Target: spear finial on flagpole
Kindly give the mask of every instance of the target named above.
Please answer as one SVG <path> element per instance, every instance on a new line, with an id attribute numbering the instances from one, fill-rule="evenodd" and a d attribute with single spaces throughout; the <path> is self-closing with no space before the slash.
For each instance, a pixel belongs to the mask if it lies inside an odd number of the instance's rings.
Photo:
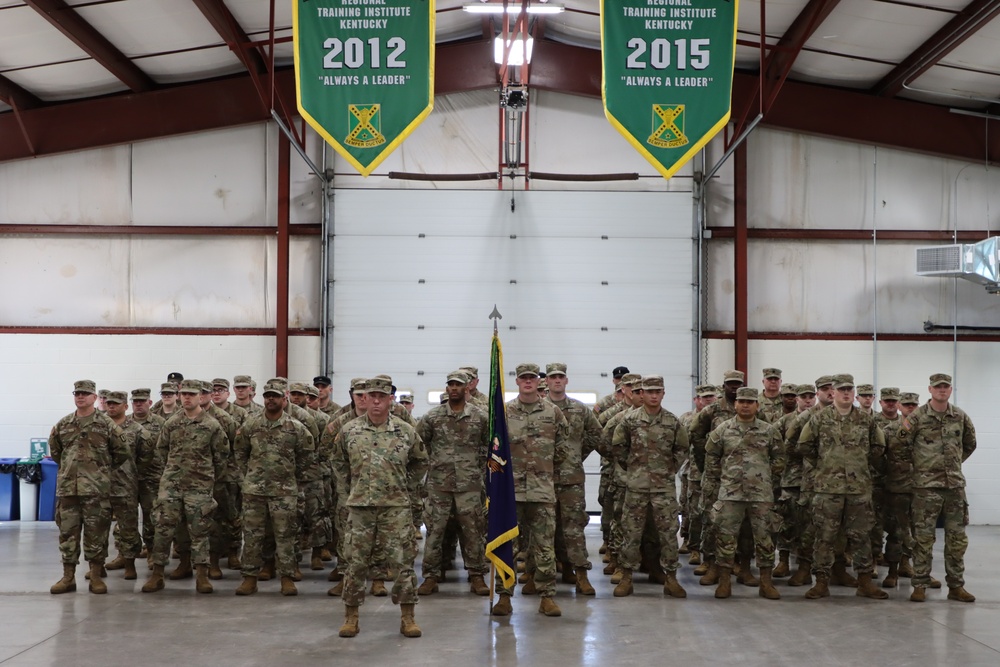
<path id="1" fill-rule="evenodd" d="M 498 334 L 498 320 L 503 319 L 497 308 L 495 304 L 493 310 L 488 318 L 493 320 L 494 330 L 494 334 Z"/>

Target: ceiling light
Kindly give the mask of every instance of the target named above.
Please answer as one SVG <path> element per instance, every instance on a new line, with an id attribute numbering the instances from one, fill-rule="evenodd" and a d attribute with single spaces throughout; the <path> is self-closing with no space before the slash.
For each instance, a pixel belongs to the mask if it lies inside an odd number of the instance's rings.
<path id="1" fill-rule="evenodd" d="M 530 63 L 531 59 L 533 44 L 533 39 L 529 36 L 526 40 L 518 39 L 512 41 L 508 39 L 506 44 L 510 45 L 510 52 L 506 63 L 511 66 L 521 66 L 528 62 Z M 497 36 L 494 41 L 494 60 L 496 64 L 503 64 L 505 47 L 503 37 Z"/>
<path id="2" fill-rule="evenodd" d="M 463 5 L 463 11 L 470 13 L 483 14 L 501 14 L 505 13 L 512 14 L 519 14 L 521 11 L 521 4 L 515 0 L 506 6 L 506 11 L 503 4 L 493 2 L 489 3 L 484 2 L 482 3 Z M 529 4 L 527 8 L 527 14 L 555 14 L 565 12 L 565 7 L 561 5 L 547 4 Z"/>

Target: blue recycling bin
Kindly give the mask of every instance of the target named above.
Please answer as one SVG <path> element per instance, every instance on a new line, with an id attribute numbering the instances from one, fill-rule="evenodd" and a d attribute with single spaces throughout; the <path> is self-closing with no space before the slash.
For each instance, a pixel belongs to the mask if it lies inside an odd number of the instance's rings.
<path id="1" fill-rule="evenodd" d="M 58 471 L 58 465 L 50 458 L 43 458 L 41 461 L 41 481 L 39 490 L 38 513 L 38 521 L 55 521 L 56 494 L 56 482 Z"/>
<path id="2" fill-rule="evenodd" d="M 19 500 L 20 496 L 17 479 L 14 474 L 14 466 L 18 460 L 17 458 L 0 458 L 0 521 L 20 520 Z"/>

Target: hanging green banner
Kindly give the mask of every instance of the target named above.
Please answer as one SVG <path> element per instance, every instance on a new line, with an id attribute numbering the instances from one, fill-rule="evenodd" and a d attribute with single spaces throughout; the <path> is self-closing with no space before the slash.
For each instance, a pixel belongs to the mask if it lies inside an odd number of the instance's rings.
<path id="1" fill-rule="evenodd" d="M 738 0 L 601 0 L 602 80 L 602 97 L 606 115 L 610 122 L 665 178 L 670 178 L 729 121 L 734 67 Z"/>
<path id="2" fill-rule="evenodd" d="M 430 113 L 433 107 L 435 26 L 435 0 L 293 0 L 294 55 L 298 109 L 303 118 L 364 176 L 369 175 Z"/>

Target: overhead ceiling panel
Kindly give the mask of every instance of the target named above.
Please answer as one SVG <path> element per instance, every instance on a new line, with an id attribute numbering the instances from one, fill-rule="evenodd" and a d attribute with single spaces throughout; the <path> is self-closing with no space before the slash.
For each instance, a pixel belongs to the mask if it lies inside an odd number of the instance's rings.
<path id="1" fill-rule="evenodd" d="M 257 32 L 268 32 L 270 24 L 270 3 L 259 0 L 226 0 L 225 4 L 239 24 L 248 35 Z M 292 23 L 292 2 L 277 1 L 275 5 L 275 27 L 290 30 Z"/>
<path id="2" fill-rule="evenodd" d="M 81 48 L 55 30 L 48 22 L 32 9 L 24 5 L 11 8 L 0 7 L 0 72 L 11 69 L 28 67 L 89 57 Z"/>
<path id="3" fill-rule="evenodd" d="M 942 64 L 1000 73 L 1000 23 L 994 21 L 979 29 L 964 42 L 955 48 L 940 61 Z"/>
<path id="4" fill-rule="evenodd" d="M 221 39 L 194 4 L 189 2 L 154 0 L 131 0 L 124 2 L 91 5 L 77 9 L 78 13 L 124 53 L 130 57 L 196 47 L 219 44 Z"/>
<path id="5" fill-rule="evenodd" d="M 892 69 L 893 64 L 872 62 L 836 55 L 804 51 L 799 54 L 794 66 L 792 78 L 799 81 L 853 88 L 868 89 Z"/>
<path id="6" fill-rule="evenodd" d="M 981 101 L 1000 103 L 1000 72 L 990 74 L 939 65 L 933 67 L 914 81 L 907 84 L 908 88 L 900 92 L 899 96 L 939 104 L 949 104 L 955 106 L 968 106 L 970 102 Z"/>
<path id="7" fill-rule="evenodd" d="M 280 29 L 276 27 L 275 36 L 276 41 L 284 39 L 289 40 L 284 42 L 279 42 L 275 44 L 275 62 L 276 66 L 283 66 L 292 64 L 294 56 L 294 47 L 291 41 L 293 33 L 291 28 Z M 247 31 L 247 35 L 251 40 L 256 41 L 265 42 L 269 40 L 269 32 L 266 28 L 265 30 L 253 32 Z M 264 45 L 264 54 L 267 54 L 268 45 Z"/>
<path id="8" fill-rule="evenodd" d="M 214 47 L 139 58 L 135 62 L 158 83 L 167 84 L 233 74 L 245 71 L 244 67 L 230 49 L 225 44 Z"/>
<path id="9" fill-rule="evenodd" d="M 5 73 L 4 76 L 46 101 L 59 101 L 84 97 L 98 96 L 127 90 L 126 86 L 116 77 L 94 60 L 88 59 L 79 61 L 50 65 Z"/>
<path id="10" fill-rule="evenodd" d="M 808 4 L 807 0 L 767 0 L 765 7 L 765 34 L 776 38 L 785 33 L 796 18 Z M 738 26 L 740 31 L 758 36 L 761 30 L 760 2 L 752 0 L 743 0 L 739 6 Z"/>

